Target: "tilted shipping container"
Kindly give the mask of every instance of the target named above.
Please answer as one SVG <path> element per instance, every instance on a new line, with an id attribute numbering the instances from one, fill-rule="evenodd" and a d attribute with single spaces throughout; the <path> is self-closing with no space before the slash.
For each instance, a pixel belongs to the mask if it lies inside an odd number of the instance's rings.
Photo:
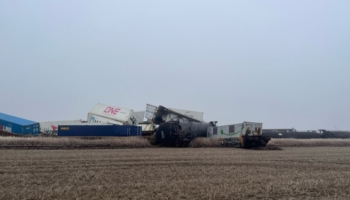
<path id="1" fill-rule="evenodd" d="M 145 111 L 136 111 L 138 112 L 134 112 L 134 116 L 136 119 L 138 123 L 142 123 L 144 121 Z"/>
<path id="2" fill-rule="evenodd" d="M 39 133 L 39 123 L 25 119 L 6 114 L 2 113 L 0 113 L 0 131 L 6 133 L 12 134 L 29 135 L 35 135 Z"/>
<path id="3" fill-rule="evenodd" d="M 197 120 L 203 122 L 204 120 L 203 116 L 204 114 L 203 112 L 193 111 L 185 110 L 181 109 L 169 108 L 167 108 L 181 114 L 186 116 Z"/>
<path id="4" fill-rule="evenodd" d="M 123 125 L 123 123 L 121 122 L 117 122 L 119 121 L 114 120 L 99 116 L 89 113 L 88 116 L 88 120 L 86 120 L 90 123 L 97 123 L 108 124 Z"/>
<path id="5" fill-rule="evenodd" d="M 103 104 L 97 104 L 88 114 L 88 121 L 91 121 L 91 117 L 92 115 L 101 117 L 120 122 L 121 123 L 127 125 L 136 125 L 139 123 L 138 122 L 134 115 L 134 111 L 132 109 L 128 109 L 119 107 L 111 106 Z"/>

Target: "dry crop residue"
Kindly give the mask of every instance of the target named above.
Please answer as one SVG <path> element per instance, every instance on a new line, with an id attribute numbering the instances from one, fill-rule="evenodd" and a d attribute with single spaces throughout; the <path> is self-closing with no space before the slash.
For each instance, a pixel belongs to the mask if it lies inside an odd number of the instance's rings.
<path id="1" fill-rule="evenodd" d="M 170 149 L 166 148 L 156 149 L 80 150 L 0 150 L 0 199 L 144 199 L 350 199 L 350 148 L 346 147 L 339 148 L 335 147 L 324 148 L 316 147 L 314 148 L 286 148 L 282 151 L 259 151 L 229 148 L 204 148 Z"/>

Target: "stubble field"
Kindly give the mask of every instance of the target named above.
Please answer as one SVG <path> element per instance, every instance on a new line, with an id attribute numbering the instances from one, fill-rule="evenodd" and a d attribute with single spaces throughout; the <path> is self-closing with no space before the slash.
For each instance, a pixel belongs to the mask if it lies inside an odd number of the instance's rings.
<path id="1" fill-rule="evenodd" d="M 281 151 L 264 151 L 229 148 L 186 148 L 182 149 L 170 148 L 122 149 L 98 150 L 0 150 L 0 199 L 144 199 L 350 199 L 350 147 L 309 147 L 307 148 L 285 148 Z"/>

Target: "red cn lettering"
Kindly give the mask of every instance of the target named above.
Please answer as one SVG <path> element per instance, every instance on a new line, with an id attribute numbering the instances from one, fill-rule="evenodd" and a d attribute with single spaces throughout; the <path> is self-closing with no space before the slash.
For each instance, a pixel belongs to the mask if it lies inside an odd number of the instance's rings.
<path id="1" fill-rule="evenodd" d="M 120 109 L 119 108 L 107 107 L 104 111 L 104 113 L 113 114 L 111 115 L 116 115 Z"/>

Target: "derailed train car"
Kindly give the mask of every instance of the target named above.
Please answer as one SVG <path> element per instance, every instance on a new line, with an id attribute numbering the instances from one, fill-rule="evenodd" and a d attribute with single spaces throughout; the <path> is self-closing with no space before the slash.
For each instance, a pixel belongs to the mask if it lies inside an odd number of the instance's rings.
<path id="1" fill-rule="evenodd" d="M 171 108 L 167 108 L 163 106 L 155 106 L 147 104 L 145 117 L 150 120 L 154 124 L 159 125 L 155 131 L 154 136 L 152 142 L 156 145 L 166 146 L 173 147 L 183 147 L 188 146 L 191 140 L 197 137 L 206 137 L 207 129 L 212 126 L 215 126 L 215 122 L 211 122 L 209 123 L 203 122 L 203 113 L 195 111 L 190 111 Z"/>
<path id="2" fill-rule="evenodd" d="M 154 144 L 158 145 L 174 147 L 186 147 L 191 141 L 192 140 L 197 137 L 206 137 L 208 128 L 214 126 L 214 123 L 192 122 L 184 122 L 175 121 L 171 122 L 166 122 L 160 125 L 157 129 L 155 133 Z"/>
<path id="3" fill-rule="evenodd" d="M 224 140 L 224 145 L 226 141 L 230 142 L 234 141 L 235 145 L 234 146 L 247 148 L 265 146 L 270 139 L 271 138 L 262 136 L 262 123 L 256 123 L 246 122 L 239 124 L 233 125 L 233 127 L 240 125 L 240 127 L 235 129 L 238 131 L 236 135 L 218 135 L 212 134 L 220 128 L 221 133 L 226 126 L 216 127 L 216 120 L 208 123 L 202 121 L 202 113 L 194 111 L 180 112 L 176 109 L 169 109 L 159 105 L 159 107 L 148 105 L 146 110 L 146 118 L 150 119 L 155 124 L 159 124 L 159 125 L 154 134 L 153 143 L 157 145 L 175 147 L 186 147 L 194 138 L 203 137 L 215 138 Z M 196 115 L 191 116 L 200 116 L 198 117 L 192 117 L 183 113 L 199 113 Z"/>
<path id="4" fill-rule="evenodd" d="M 208 128 L 207 137 L 213 139 L 220 139 L 223 146 L 227 146 L 247 148 L 258 147 L 264 147 L 270 141 L 270 137 L 262 135 L 262 130 L 263 124 L 255 122 L 243 122 L 243 123 L 228 125 L 212 127 Z"/>

